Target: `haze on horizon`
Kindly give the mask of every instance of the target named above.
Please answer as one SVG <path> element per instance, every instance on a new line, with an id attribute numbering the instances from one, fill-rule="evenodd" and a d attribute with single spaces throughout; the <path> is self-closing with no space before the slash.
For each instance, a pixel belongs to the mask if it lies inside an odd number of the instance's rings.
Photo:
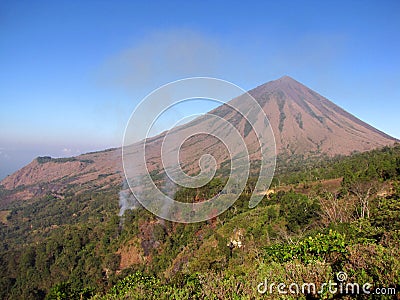
<path id="1" fill-rule="evenodd" d="M 300 3 L 289 1 L 276 3 L 263 1 L 218 3 L 209 2 L 193 3 L 174 1 L 153 3 L 121 1 L 116 6 L 109 2 L 86 1 L 81 3 L 43 1 L 31 2 L 3 1 L 0 5 L 0 86 L 0 179 L 20 168 L 38 155 L 69 156 L 91 151 L 120 146 L 125 125 L 135 107 L 149 92 L 168 82 L 191 76 L 207 76 L 221 78 L 232 82 L 247 90 L 286 74 L 308 86 L 366 122 L 392 136 L 400 139 L 400 127 L 397 119 L 400 108 L 400 58 L 400 41 L 397 37 L 400 26 L 400 3 L 396 1 L 376 1 L 349 3 L 345 1 L 327 2 L 308 1 Z M 188 114 L 208 111 L 214 107 L 209 103 L 175 108 L 174 115 L 180 118 Z M 166 118 L 159 124 L 158 131 L 164 130 L 177 120 Z"/>

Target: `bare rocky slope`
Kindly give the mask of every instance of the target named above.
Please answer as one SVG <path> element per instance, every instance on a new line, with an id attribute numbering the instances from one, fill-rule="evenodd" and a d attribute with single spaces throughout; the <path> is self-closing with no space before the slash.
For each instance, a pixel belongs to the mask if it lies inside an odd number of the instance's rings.
<path id="1" fill-rule="evenodd" d="M 275 135 L 278 153 L 303 154 L 314 152 L 324 153 L 331 156 L 338 154 L 348 155 L 354 151 L 365 151 L 395 143 L 395 139 L 371 126 L 345 111 L 327 99 L 288 76 L 285 76 L 279 79 L 257 87 L 249 92 L 263 107 L 269 119 Z"/>
<path id="2" fill-rule="evenodd" d="M 367 151 L 372 149 L 394 144 L 397 140 L 369 125 L 342 109 L 327 99 L 288 76 L 285 76 L 277 80 L 269 82 L 254 89 L 249 92 L 260 104 L 268 117 L 275 136 L 277 153 L 287 156 L 298 155 L 308 156 L 323 155 L 333 156 L 338 154 L 347 155 L 355 151 Z M 14 192 L 0 194 L 1 202 L 7 202 L 16 199 L 27 199 L 49 193 L 61 193 L 68 187 L 74 186 L 82 188 L 106 188 L 113 185 L 120 185 L 123 179 L 122 173 L 121 148 L 116 148 L 97 152 L 84 154 L 73 158 L 61 159 L 40 158 L 36 159 L 29 164 L 0 182 L 3 189 Z M 221 146 L 215 139 L 202 136 L 198 136 L 188 140 L 183 144 L 181 157 L 185 169 L 189 172 L 196 172 L 198 168 L 197 160 L 203 153 L 214 153 L 217 162 L 220 166 L 228 159 L 228 155 Z M 251 132 L 246 132 L 246 120 L 236 112 L 223 105 L 210 112 L 227 120 L 235 126 L 245 138 L 246 144 L 251 145 L 257 144 L 256 136 Z M 147 140 L 147 148 L 151 156 L 147 161 L 150 171 L 161 170 L 160 151 L 164 133 Z M 185 130 L 202 121 L 201 117 L 176 129 L 176 131 Z M 237 102 L 239 97 L 232 100 Z"/>

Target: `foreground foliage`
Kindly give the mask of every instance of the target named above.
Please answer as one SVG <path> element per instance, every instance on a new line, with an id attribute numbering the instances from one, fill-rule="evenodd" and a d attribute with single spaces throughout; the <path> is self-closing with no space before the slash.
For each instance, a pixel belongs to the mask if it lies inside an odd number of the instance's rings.
<path id="1" fill-rule="evenodd" d="M 258 288 L 266 279 L 269 283 L 302 284 L 311 282 L 320 287 L 329 281 L 338 283 L 337 273 L 346 272 L 346 282 L 371 283 L 371 290 L 380 287 L 400 289 L 400 145 L 361 154 L 315 162 L 311 169 L 310 162 L 304 162 L 304 168 L 280 173 L 273 181 L 273 191 L 255 209 L 247 209 L 253 183 L 251 179 L 246 190 L 232 207 L 219 217 L 207 222 L 187 225 L 161 221 L 143 209 L 128 210 L 122 218 L 118 217 L 118 188 L 92 192 L 80 192 L 75 186 L 61 198 L 53 195 L 23 203 L 13 203 L 1 209 L 6 212 L 0 227 L 2 243 L 0 251 L 0 299 L 239 299 L 276 298 L 281 296 L 277 292 L 260 294 Z M 222 188 L 224 180 L 215 179 L 207 186 L 194 190 L 182 189 L 175 195 L 178 201 L 201 201 L 216 193 Z M 332 295 L 325 287 L 320 293 L 285 295 L 286 298 L 355 298 L 355 295 Z M 337 179 L 338 185 L 327 185 L 328 179 Z M 391 296 L 374 295 L 375 298 L 391 298 Z"/>

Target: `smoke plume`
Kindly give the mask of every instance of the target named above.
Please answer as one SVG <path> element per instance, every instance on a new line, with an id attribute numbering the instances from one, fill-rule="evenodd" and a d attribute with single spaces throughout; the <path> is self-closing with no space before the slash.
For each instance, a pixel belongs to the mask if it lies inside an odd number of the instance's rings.
<path id="1" fill-rule="evenodd" d="M 130 190 L 126 180 L 124 180 L 121 191 L 119 193 L 119 203 L 120 209 L 119 216 L 123 216 L 126 210 L 130 210 L 138 208 L 139 204 L 138 202 Z"/>

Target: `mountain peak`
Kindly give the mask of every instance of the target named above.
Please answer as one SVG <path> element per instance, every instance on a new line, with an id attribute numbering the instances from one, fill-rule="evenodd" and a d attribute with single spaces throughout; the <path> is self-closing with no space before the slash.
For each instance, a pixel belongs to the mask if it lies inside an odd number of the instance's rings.
<path id="1" fill-rule="evenodd" d="M 257 96 L 255 95 L 259 95 L 266 92 L 270 92 L 274 90 L 278 90 L 287 91 L 291 89 L 308 89 L 306 86 L 291 77 L 287 75 L 285 75 L 277 79 L 267 82 L 248 92 L 255 97 Z"/>
<path id="2" fill-rule="evenodd" d="M 272 84 L 277 88 L 285 90 L 292 88 L 301 89 L 308 89 L 306 86 L 289 76 L 287 75 L 285 75 L 275 80 L 270 82 Z"/>
<path id="3" fill-rule="evenodd" d="M 296 80 L 291 77 L 287 75 L 285 75 L 281 77 L 276 80 L 277 81 L 282 81 L 280 82 L 285 81 L 290 81 L 294 82 L 293 81 L 297 82 Z"/>
<path id="4" fill-rule="evenodd" d="M 330 155 L 343 154 L 349 154 L 354 151 L 365 151 L 391 144 L 396 140 L 357 118 L 336 105 L 321 95 L 289 76 L 286 75 L 259 86 L 249 92 L 259 103 L 267 115 L 275 135 L 278 153 L 298 154 L 315 153 L 322 153 Z"/>
<path id="5" fill-rule="evenodd" d="M 263 95 L 269 94 L 275 92 L 282 92 L 290 98 L 296 98 L 295 95 L 301 91 L 301 93 L 305 93 L 308 89 L 306 86 L 287 75 L 285 75 L 277 79 L 267 82 L 249 91 L 249 92 L 255 99 L 263 98 Z"/>

